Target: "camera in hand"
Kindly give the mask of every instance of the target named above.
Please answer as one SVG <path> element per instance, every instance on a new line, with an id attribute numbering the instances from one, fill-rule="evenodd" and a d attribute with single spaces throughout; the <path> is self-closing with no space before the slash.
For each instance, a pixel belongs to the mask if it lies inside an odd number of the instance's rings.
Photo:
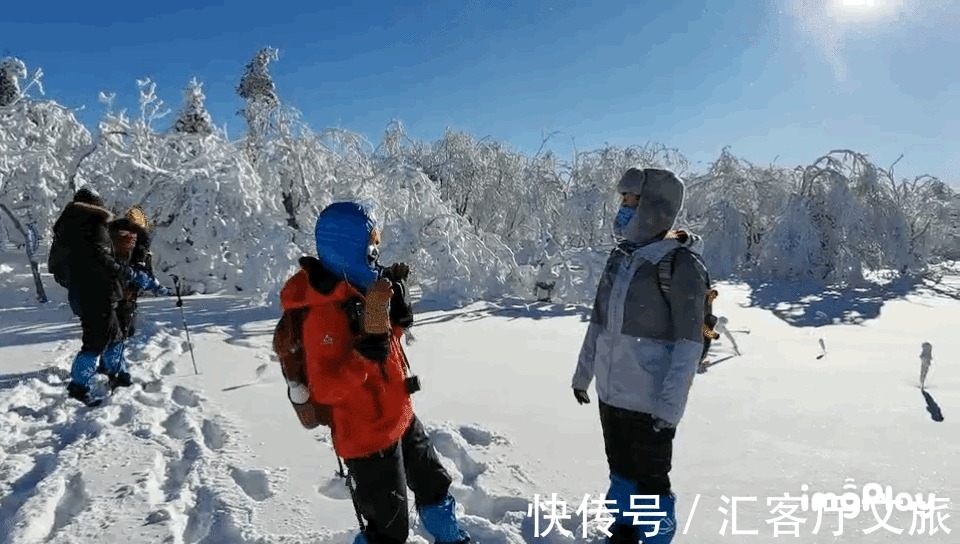
<path id="1" fill-rule="evenodd" d="M 421 385 L 420 380 L 418 376 L 410 376 L 405 379 L 405 386 L 408 394 L 411 395 L 421 390 Z"/>

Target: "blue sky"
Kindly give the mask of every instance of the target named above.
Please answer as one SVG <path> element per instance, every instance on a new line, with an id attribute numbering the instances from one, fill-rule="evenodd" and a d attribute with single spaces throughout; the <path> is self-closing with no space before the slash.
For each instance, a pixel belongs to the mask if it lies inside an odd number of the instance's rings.
<path id="1" fill-rule="evenodd" d="M 391 118 L 400 119 L 415 138 L 435 140 L 447 126 L 506 141 L 528 153 L 538 149 L 543 132 L 562 131 L 550 147 L 568 157 L 573 135 L 579 150 L 658 141 L 681 150 L 700 169 L 729 144 L 734 153 L 757 163 L 806 164 L 833 148 L 853 148 L 887 165 L 905 153 L 896 171 L 902 175 L 930 173 L 960 184 L 960 78 L 955 70 L 960 41 L 960 10 L 943 0 L 862 0 L 877 6 L 857 9 L 833 6 L 842 0 L 534 0 L 402 2 L 367 1 L 352 3 L 290 1 L 209 3 L 174 1 L 160 3 L 112 2 L 43 3 L 19 2 L 6 8 L 0 27 L 0 51 L 23 58 L 29 69 L 43 68 L 46 95 L 69 107 L 85 107 L 79 117 L 92 128 L 104 109 L 97 101 L 99 91 L 117 92 L 117 105 L 136 110 L 136 79 L 152 77 L 160 97 L 175 110 L 181 103 L 181 89 L 194 75 L 203 82 L 210 113 L 235 136 L 243 129 L 235 87 L 245 64 L 262 45 L 280 48 L 281 58 L 270 66 L 282 100 L 299 109 L 312 127 L 342 126 L 377 141 Z"/>

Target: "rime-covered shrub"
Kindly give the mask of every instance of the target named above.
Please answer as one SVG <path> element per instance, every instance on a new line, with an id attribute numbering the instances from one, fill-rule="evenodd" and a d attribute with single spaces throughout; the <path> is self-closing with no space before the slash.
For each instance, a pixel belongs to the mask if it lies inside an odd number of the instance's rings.
<path id="1" fill-rule="evenodd" d="M 854 151 L 833 151 L 802 168 L 751 165 L 726 148 L 706 170 L 693 173 L 681 152 L 656 144 L 574 151 L 567 162 L 545 145 L 531 156 L 493 139 L 450 129 L 433 142 L 410 139 L 399 122 L 390 122 L 377 146 L 345 128 L 314 130 L 280 99 L 267 65 L 279 58 L 277 49 L 260 49 L 244 70 L 237 89 L 248 131 L 234 142 L 212 126 L 199 82 L 192 80 L 170 131 L 154 128 L 169 113 L 150 79 L 139 80 L 139 115 L 113 110 L 113 94 L 100 94 L 107 107 L 93 138 L 67 110 L 50 101 L 30 101 L 25 91 L 39 82 L 39 71 L 25 88 L 20 83 L 27 70 L 20 60 L 0 64 L 0 121 L 0 203 L 17 222 L 38 227 L 43 235 L 75 189 L 88 183 L 100 192 L 118 215 L 133 205 L 142 205 L 154 226 L 154 265 L 163 283 L 175 273 L 192 292 L 240 292 L 272 304 L 283 281 L 296 269 L 299 255 L 314 254 L 313 229 L 318 212 L 337 199 L 370 201 L 385 226 L 383 261 L 407 261 L 425 296 L 460 302 L 504 296 L 532 298 L 537 281 L 553 281 L 555 301 L 590 303 L 613 241 L 611 228 L 619 203 L 615 183 L 628 167 L 669 167 L 687 182 L 686 203 L 676 225 L 705 237 L 704 255 L 714 280 L 741 277 L 814 281 L 826 284 L 855 283 L 872 270 L 920 271 L 934 258 L 960 257 L 960 200 L 948 186 L 930 176 L 904 181 Z M 0 218 L 2 237 L 15 237 L 13 223 Z"/>
<path id="2" fill-rule="evenodd" d="M 34 227 L 41 238 L 49 239 L 51 228 L 62 208 L 71 198 L 75 188 L 73 185 L 77 159 L 90 147 L 91 137 L 87 130 L 70 111 L 51 101 L 25 99 L 0 109 L 0 203 L 8 209 L 25 228 Z M 10 220 L 5 214 L 0 214 L 0 222 Z"/>

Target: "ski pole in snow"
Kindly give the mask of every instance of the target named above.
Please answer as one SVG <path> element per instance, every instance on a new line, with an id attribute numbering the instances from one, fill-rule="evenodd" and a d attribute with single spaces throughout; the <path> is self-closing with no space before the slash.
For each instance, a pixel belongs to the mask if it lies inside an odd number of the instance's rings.
<path id="1" fill-rule="evenodd" d="M 352 480 L 352 476 L 346 473 L 339 455 L 337 457 L 339 472 L 339 476 L 344 478 L 349 491 L 361 533 L 365 531 L 365 525 L 362 518 L 356 498 L 355 491 Z"/>
<path id="2" fill-rule="evenodd" d="M 177 275 L 172 275 L 175 287 L 175 291 L 177 296 L 177 301 L 176 305 L 180 310 L 183 326 L 186 333 L 188 346 L 190 351 L 191 357 L 195 371 L 195 374 L 199 374 L 195 358 L 191 340 L 184 313 L 179 278 Z"/>

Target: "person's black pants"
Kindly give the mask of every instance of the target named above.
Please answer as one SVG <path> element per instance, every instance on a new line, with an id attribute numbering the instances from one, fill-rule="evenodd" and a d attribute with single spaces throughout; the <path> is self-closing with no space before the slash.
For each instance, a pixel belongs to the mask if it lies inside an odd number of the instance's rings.
<path id="1" fill-rule="evenodd" d="M 415 415 L 409 428 L 397 443 L 382 451 L 364 458 L 346 459 L 345 463 L 355 483 L 356 498 L 360 512 L 367 524 L 365 535 L 370 544 L 402 544 L 407 541 L 409 534 L 407 487 L 413 492 L 416 507 L 437 504 L 447 496 L 452 479 L 442 464 L 419 419 Z"/>
<path id="2" fill-rule="evenodd" d="M 115 304 L 108 300 L 87 296 L 77 292 L 70 292 L 69 297 L 71 309 L 80 319 L 82 331 L 82 352 L 101 354 L 109 344 L 120 341 L 123 337 L 120 322 L 117 315 Z"/>
<path id="3" fill-rule="evenodd" d="M 671 491 L 669 473 L 672 467 L 673 440 L 675 436 L 675 429 L 671 428 L 654 431 L 654 420 L 651 415 L 618 408 L 599 402 L 600 420 L 609 470 L 621 477 L 637 483 L 639 494 L 650 495 L 668 495 Z"/>
<path id="4" fill-rule="evenodd" d="M 120 329 L 123 331 L 126 338 L 130 338 L 134 335 L 136 327 L 137 306 L 137 302 L 133 300 L 121 300 L 117 305 L 116 311 Z"/>

